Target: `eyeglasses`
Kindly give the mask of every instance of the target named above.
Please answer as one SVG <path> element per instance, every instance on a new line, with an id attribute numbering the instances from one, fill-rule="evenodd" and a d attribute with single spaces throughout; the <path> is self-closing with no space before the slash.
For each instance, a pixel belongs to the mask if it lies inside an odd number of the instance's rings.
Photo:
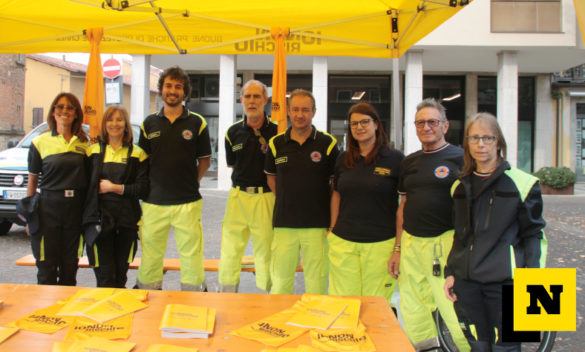
<path id="1" fill-rule="evenodd" d="M 55 105 L 55 110 L 60 111 L 74 111 L 77 109 L 74 106 L 70 105 L 58 104 L 59 105 Z"/>
<path id="2" fill-rule="evenodd" d="M 263 145 L 267 144 L 266 139 L 261 135 L 260 130 L 254 130 L 254 132 L 255 136 L 259 137 L 259 143 L 260 141 L 261 145 Z"/>
<path id="3" fill-rule="evenodd" d="M 359 124 L 360 125 L 364 128 L 368 126 L 373 120 L 374 119 L 368 118 L 370 119 L 365 119 L 358 121 L 352 121 L 348 124 L 352 127 L 350 128 L 357 128 Z"/>
<path id="4" fill-rule="evenodd" d="M 485 136 L 473 135 L 471 136 L 467 136 L 468 142 L 471 144 L 478 144 L 480 140 L 486 145 L 490 145 L 494 143 L 496 141 L 497 137 L 498 136 Z"/>
<path id="5" fill-rule="evenodd" d="M 425 124 L 427 124 L 432 128 L 438 127 L 442 121 L 437 119 L 430 119 L 428 120 L 418 120 L 414 121 L 414 125 L 415 124 L 417 128 L 424 128 Z"/>

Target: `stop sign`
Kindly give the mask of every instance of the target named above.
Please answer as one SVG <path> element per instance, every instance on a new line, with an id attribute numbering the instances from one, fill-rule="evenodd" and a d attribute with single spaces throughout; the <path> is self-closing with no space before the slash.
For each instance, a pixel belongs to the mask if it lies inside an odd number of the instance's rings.
<path id="1" fill-rule="evenodd" d="M 103 65 L 103 73 L 106 78 L 113 79 L 120 75 L 121 71 L 121 65 L 119 61 L 113 58 L 109 58 L 111 59 L 106 60 Z"/>

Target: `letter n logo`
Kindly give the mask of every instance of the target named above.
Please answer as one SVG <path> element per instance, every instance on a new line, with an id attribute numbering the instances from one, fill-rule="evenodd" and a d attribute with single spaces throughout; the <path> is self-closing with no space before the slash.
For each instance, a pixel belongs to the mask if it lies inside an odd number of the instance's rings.
<path id="1" fill-rule="evenodd" d="M 537 302 L 539 302 L 545 310 L 547 314 L 561 314 L 561 299 L 560 295 L 563 290 L 563 285 L 550 285 L 549 291 L 553 294 L 551 298 L 544 285 L 527 285 L 526 289 L 530 296 L 530 304 L 527 308 L 527 314 L 534 314 L 536 315 L 541 314 L 541 309 Z"/>
<path id="2" fill-rule="evenodd" d="M 576 331 L 576 268 L 552 268 L 550 269 L 514 269 L 513 293 L 514 315 L 514 331 Z"/>

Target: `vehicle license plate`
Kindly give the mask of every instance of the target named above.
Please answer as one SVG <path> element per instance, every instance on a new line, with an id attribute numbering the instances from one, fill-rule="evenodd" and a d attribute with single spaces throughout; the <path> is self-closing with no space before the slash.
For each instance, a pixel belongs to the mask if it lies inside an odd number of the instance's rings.
<path id="1" fill-rule="evenodd" d="M 19 191 L 4 190 L 3 193 L 3 197 L 4 199 L 13 200 L 18 200 L 26 197 L 27 193 L 24 189 L 24 191 L 17 190 Z"/>

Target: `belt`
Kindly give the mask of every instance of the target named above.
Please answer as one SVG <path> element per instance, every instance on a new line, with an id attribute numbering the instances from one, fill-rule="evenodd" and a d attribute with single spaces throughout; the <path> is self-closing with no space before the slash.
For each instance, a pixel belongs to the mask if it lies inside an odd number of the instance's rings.
<path id="1" fill-rule="evenodd" d="M 78 193 L 80 192 L 73 189 L 68 189 L 70 190 L 41 190 L 41 194 L 50 195 L 54 197 L 74 198 L 79 195 L 84 193 Z"/>
<path id="2" fill-rule="evenodd" d="M 260 194 L 270 192 L 270 189 L 264 190 L 264 187 L 249 187 L 237 186 L 232 187 L 238 190 L 253 194 L 260 193 Z"/>

